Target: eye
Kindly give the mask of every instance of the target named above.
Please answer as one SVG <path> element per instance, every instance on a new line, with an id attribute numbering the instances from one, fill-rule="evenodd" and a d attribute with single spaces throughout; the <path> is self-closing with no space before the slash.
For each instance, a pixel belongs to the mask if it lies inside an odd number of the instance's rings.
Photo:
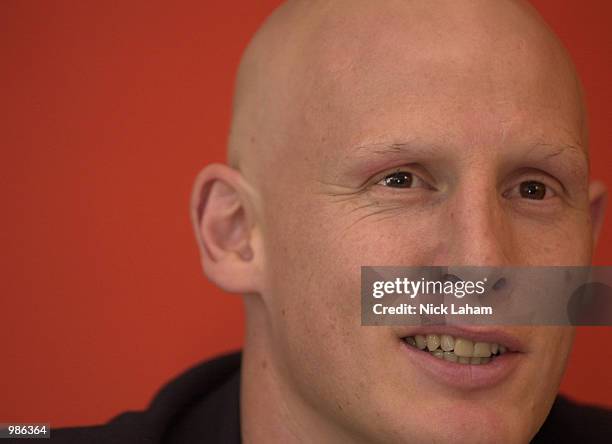
<path id="1" fill-rule="evenodd" d="M 383 178 L 379 183 L 380 184 L 388 187 L 399 188 L 411 188 L 413 181 L 413 177 L 412 173 L 402 171 L 398 171 L 388 175 Z"/>
<path id="2" fill-rule="evenodd" d="M 531 180 L 529 181 L 524 181 L 519 184 L 513 189 L 506 193 L 506 197 L 519 197 L 523 199 L 536 200 L 545 200 L 556 196 L 556 194 L 551 187 L 540 181 Z"/>
<path id="3" fill-rule="evenodd" d="M 547 189 L 546 185 L 540 182 L 536 181 L 524 181 L 526 182 L 521 182 L 519 186 L 520 190 L 520 194 L 522 198 L 537 200 L 540 200 L 544 199 L 547 193 Z"/>
<path id="4" fill-rule="evenodd" d="M 375 184 L 379 185 L 392 188 L 430 188 L 427 183 L 418 176 L 410 172 L 406 171 L 400 171 L 398 170 L 385 176 Z"/>

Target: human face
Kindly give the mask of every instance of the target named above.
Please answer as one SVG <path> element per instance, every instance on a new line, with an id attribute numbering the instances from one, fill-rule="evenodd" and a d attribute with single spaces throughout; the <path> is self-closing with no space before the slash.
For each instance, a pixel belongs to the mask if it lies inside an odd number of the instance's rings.
<path id="1" fill-rule="evenodd" d="M 458 34 L 431 33 L 431 24 L 408 23 L 409 36 L 388 16 L 385 28 L 367 40 L 329 39 L 316 66 L 310 67 L 292 119 L 286 127 L 290 149 L 266 170 L 267 184 L 262 185 L 266 284 L 264 295 L 273 341 L 271 347 L 292 394 L 351 439 L 423 442 L 516 442 L 529 440 L 541 425 L 554 398 L 571 345 L 573 330 L 559 327 L 473 327 L 455 332 L 455 336 L 485 340 L 507 337 L 517 351 L 501 377 L 478 379 L 478 370 L 464 372 L 462 381 L 452 381 L 426 369 L 427 361 L 407 351 L 403 340 L 408 330 L 390 327 L 364 327 L 360 325 L 360 267 L 366 265 L 587 265 L 591 259 L 592 238 L 588 189 L 588 164 L 580 100 L 573 74 L 560 50 L 532 22 L 505 34 L 503 25 L 516 26 L 517 16 L 489 26 L 474 12 L 475 26 Z M 525 184 L 536 182 L 542 198 L 526 199 Z M 436 29 L 448 29 L 456 18 L 437 18 Z"/>

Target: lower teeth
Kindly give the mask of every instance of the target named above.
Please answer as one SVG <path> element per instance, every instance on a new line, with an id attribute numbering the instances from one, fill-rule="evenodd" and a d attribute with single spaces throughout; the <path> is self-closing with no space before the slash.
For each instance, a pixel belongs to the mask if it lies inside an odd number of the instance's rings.
<path id="1" fill-rule="evenodd" d="M 506 348 L 495 344 L 487 344 L 488 350 L 485 354 L 490 354 L 490 356 L 481 357 L 475 356 L 458 356 L 454 351 L 454 347 L 455 339 L 448 336 L 443 336 L 441 341 L 439 335 L 432 335 L 424 336 L 418 335 L 404 338 L 405 342 L 412 347 L 428 353 L 437 358 L 452 362 L 461 364 L 478 365 L 487 364 L 496 357 L 506 352 Z M 461 339 L 463 343 L 470 342 L 473 349 L 471 341 Z"/>

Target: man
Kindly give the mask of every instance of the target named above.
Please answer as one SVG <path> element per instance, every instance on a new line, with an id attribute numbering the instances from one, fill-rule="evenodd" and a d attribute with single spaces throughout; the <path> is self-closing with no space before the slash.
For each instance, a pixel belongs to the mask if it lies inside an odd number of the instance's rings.
<path id="1" fill-rule="evenodd" d="M 414 352 L 406 352 L 403 340 L 412 333 L 405 328 L 360 326 L 360 266 L 365 265 L 588 265 L 603 217 L 605 192 L 601 184 L 588 182 L 588 132 L 579 81 L 565 50 L 527 2 L 504 0 L 374 1 L 362 0 L 329 1 L 288 1 L 269 18 L 245 52 L 238 76 L 229 149 L 229 165 L 208 165 L 197 178 L 193 198 L 193 218 L 206 276 L 224 290 L 243 295 L 247 321 L 244 351 L 197 367 L 165 388 L 146 412 L 125 414 L 104 427 L 51 432 L 55 439 L 79 442 L 236 442 L 260 443 L 487 442 L 598 442 L 612 437 L 610 414 L 593 408 L 578 407 L 556 396 L 574 334 L 570 327 L 461 327 L 452 334 L 467 341 L 506 338 L 517 345 L 512 370 L 498 377 L 478 377 L 495 372 L 490 367 L 467 364 L 460 380 L 444 377 Z"/>

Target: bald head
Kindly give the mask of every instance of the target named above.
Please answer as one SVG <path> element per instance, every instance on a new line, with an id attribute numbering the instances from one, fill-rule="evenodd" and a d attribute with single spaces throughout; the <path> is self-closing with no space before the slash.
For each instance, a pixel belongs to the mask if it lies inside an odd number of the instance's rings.
<path id="1" fill-rule="evenodd" d="M 494 1 L 480 0 L 427 2 L 404 0 L 373 2 L 365 0 L 317 1 L 288 1 L 275 11 L 258 32 L 245 53 L 239 70 L 229 151 L 229 162 L 255 179 L 257 168 L 308 156 L 315 147 L 363 142 L 371 138 L 411 138 L 416 134 L 384 134 L 386 129 L 376 130 L 377 119 L 401 106 L 406 114 L 421 114 L 425 103 L 441 109 L 456 107 L 490 116 L 482 124 L 494 125 L 500 133 L 510 124 L 509 118 L 521 119 L 521 110 L 530 105 L 538 106 L 542 114 L 567 108 L 566 126 L 580 126 L 579 137 L 572 137 L 573 145 L 586 147 L 586 127 L 579 83 L 570 59 L 559 42 L 531 5 L 523 1 Z M 501 105 L 507 113 L 495 112 Z"/>

